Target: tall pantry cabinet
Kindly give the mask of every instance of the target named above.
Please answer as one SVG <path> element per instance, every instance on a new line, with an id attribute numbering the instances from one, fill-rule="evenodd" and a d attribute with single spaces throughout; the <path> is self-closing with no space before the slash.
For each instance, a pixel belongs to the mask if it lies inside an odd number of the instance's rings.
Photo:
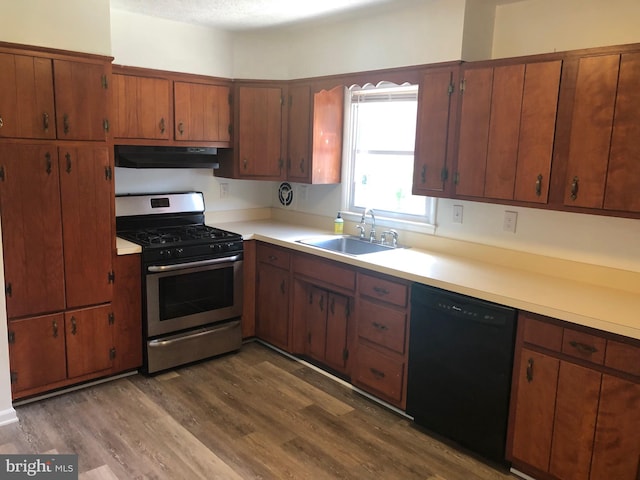
<path id="1" fill-rule="evenodd" d="M 110 373 L 115 355 L 113 335 L 114 316 L 111 308 L 113 275 L 112 260 L 115 245 L 113 231 L 113 168 L 109 145 L 108 92 L 111 58 L 83 54 L 73 55 L 46 49 L 33 50 L 11 44 L 0 44 L 0 80 L 3 86 L 0 96 L 0 204 L 12 395 L 15 400 Z"/>

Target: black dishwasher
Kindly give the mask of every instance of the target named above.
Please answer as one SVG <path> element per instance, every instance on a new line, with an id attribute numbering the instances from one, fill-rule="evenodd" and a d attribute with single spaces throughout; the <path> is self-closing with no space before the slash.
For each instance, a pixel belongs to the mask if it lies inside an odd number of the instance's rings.
<path id="1" fill-rule="evenodd" d="M 407 413 L 414 418 L 415 423 L 460 445 L 490 460 L 506 465 L 505 450 L 516 321 L 516 311 L 511 308 L 420 284 L 412 284 L 408 378 Z"/>

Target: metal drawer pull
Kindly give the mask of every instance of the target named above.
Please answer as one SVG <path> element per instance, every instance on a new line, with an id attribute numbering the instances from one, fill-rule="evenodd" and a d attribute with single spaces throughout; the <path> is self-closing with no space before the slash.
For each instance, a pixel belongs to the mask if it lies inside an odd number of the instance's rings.
<path id="1" fill-rule="evenodd" d="M 576 200 L 578 195 L 579 185 L 579 180 L 577 176 L 574 176 L 573 180 L 571 184 L 570 197 L 572 200 Z"/>
<path id="2" fill-rule="evenodd" d="M 574 341 L 570 341 L 569 343 L 572 347 L 576 348 L 579 352 L 585 354 L 590 355 L 597 352 L 598 350 L 596 347 L 582 343 Z"/>
<path id="3" fill-rule="evenodd" d="M 390 292 L 386 288 L 377 286 L 372 289 L 378 294 L 381 295 L 388 295 Z"/>
<path id="4" fill-rule="evenodd" d="M 269 255 L 268 258 L 269 261 L 273 262 L 279 259 L 278 258 L 278 257 L 274 255 Z"/>
<path id="5" fill-rule="evenodd" d="M 526 374 L 526 378 L 529 383 L 533 381 L 533 368 L 534 362 L 533 358 L 529 358 L 528 362 L 527 363 Z"/>
<path id="6" fill-rule="evenodd" d="M 76 335 L 77 333 L 77 325 L 76 320 L 74 316 L 72 316 L 71 319 L 71 333 L 72 335 Z"/>
<path id="7" fill-rule="evenodd" d="M 543 178 L 542 174 L 539 174 L 535 183 L 535 192 L 536 196 L 541 196 L 542 188 L 542 182 Z"/>
<path id="8" fill-rule="evenodd" d="M 58 336 L 58 325 L 57 321 L 54 320 L 52 323 L 53 331 L 53 338 L 57 338 Z"/>
<path id="9" fill-rule="evenodd" d="M 156 266 L 158 265 L 148 266 L 147 271 L 152 273 L 161 272 L 174 271 L 197 267 L 217 264 L 236 261 L 240 259 L 240 255 L 235 255 L 233 256 L 214 259 L 191 262 L 179 264 Z"/>
<path id="10" fill-rule="evenodd" d="M 382 379 L 385 377 L 385 373 L 381 371 L 374 368 L 370 368 L 371 373 L 378 379 Z"/>
<path id="11" fill-rule="evenodd" d="M 43 130 L 46 132 L 48 132 L 49 126 L 49 114 L 45 112 L 44 114 L 43 112 Z"/>
<path id="12" fill-rule="evenodd" d="M 385 325 L 381 324 L 377 322 L 373 322 L 372 324 L 374 328 L 375 328 L 382 331 L 387 331 L 388 329 L 389 328 Z"/>

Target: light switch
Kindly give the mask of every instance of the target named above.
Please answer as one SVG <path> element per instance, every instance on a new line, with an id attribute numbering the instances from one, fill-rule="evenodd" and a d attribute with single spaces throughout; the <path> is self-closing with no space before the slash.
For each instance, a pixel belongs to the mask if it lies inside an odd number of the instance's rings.
<path id="1" fill-rule="evenodd" d="M 453 223 L 457 223 L 462 224 L 463 210 L 463 206 L 461 205 L 453 205 L 453 220 L 452 218 Z"/>

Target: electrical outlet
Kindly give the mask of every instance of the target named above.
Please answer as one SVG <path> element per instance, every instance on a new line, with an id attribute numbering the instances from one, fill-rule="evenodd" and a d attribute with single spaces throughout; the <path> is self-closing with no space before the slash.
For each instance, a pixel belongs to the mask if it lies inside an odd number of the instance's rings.
<path id="1" fill-rule="evenodd" d="M 513 211 L 505 211 L 503 227 L 503 230 L 507 232 L 515 233 L 516 229 L 517 219 L 517 212 Z"/>
<path id="2" fill-rule="evenodd" d="M 303 184 L 297 186 L 298 188 L 298 199 L 300 203 L 300 206 L 305 206 L 306 203 L 308 198 L 308 186 Z"/>
<path id="3" fill-rule="evenodd" d="M 227 183 L 220 183 L 220 198 L 223 199 L 228 197 L 229 191 L 229 184 Z"/>
<path id="4" fill-rule="evenodd" d="M 453 217 L 452 219 L 453 223 L 457 223 L 462 224 L 463 214 L 463 206 L 461 205 L 453 205 Z"/>

